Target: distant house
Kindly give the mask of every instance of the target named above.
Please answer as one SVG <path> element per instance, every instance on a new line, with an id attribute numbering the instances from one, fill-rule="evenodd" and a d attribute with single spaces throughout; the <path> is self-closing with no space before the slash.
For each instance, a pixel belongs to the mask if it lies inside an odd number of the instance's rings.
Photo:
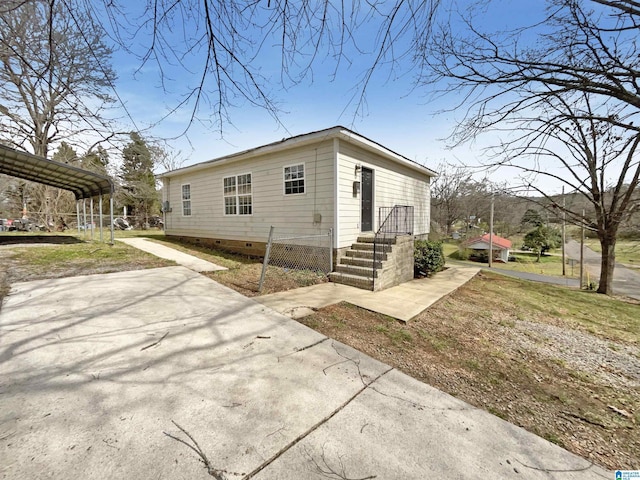
<path id="1" fill-rule="evenodd" d="M 488 233 L 479 237 L 473 238 L 468 240 L 462 244 L 465 248 L 478 251 L 488 252 L 490 248 L 490 242 L 492 243 L 493 253 L 492 259 L 506 263 L 508 262 L 510 251 L 512 244 L 510 240 L 500 237 L 494 234 L 491 240 Z"/>
<path id="2" fill-rule="evenodd" d="M 436 175 L 433 171 L 369 139 L 343 127 L 335 127 L 301 135 L 162 174 L 166 234 L 243 253 L 263 255 L 271 225 L 281 232 L 305 235 L 324 233 L 332 229 L 335 254 L 345 252 L 363 232 L 375 232 L 389 208 L 399 205 L 412 207 L 413 217 L 410 233 L 415 237 L 426 238 L 429 232 L 430 216 L 430 179 Z"/>

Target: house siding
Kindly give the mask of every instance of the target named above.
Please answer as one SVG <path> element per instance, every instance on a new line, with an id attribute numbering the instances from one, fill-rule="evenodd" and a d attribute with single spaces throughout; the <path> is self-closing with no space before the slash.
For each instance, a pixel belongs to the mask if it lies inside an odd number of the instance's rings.
<path id="1" fill-rule="evenodd" d="M 167 235 L 253 242 L 267 242 L 270 226 L 275 226 L 279 233 L 311 234 L 324 233 L 334 225 L 334 182 L 333 141 L 329 140 L 309 146 L 294 148 L 285 152 L 265 154 L 255 158 L 218 165 L 212 164 L 209 168 L 165 178 L 165 200 L 169 200 L 172 211 L 167 213 L 165 228 Z M 252 215 L 224 215 L 223 177 L 252 173 Z M 305 194 L 284 195 L 283 167 L 299 164 L 305 164 Z M 186 218 L 182 214 L 181 184 L 191 184 L 191 215 Z M 316 213 L 320 215 L 320 222 L 315 222 Z"/>
<path id="2" fill-rule="evenodd" d="M 391 207 L 395 205 L 410 205 L 414 207 L 414 236 L 424 236 L 429 233 L 430 211 L 430 185 L 428 176 L 344 141 L 340 141 L 338 157 L 338 177 L 339 219 L 337 248 L 348 247 L 361 232 L 361 193 L 354 197 L 353 192 L 353 181 L 361 181 L 360 174 L 356 174 L 356 165 L 373 169 L 373 189 L 374 231 L 379 227 L 378 211 L 380 207 Z"/>

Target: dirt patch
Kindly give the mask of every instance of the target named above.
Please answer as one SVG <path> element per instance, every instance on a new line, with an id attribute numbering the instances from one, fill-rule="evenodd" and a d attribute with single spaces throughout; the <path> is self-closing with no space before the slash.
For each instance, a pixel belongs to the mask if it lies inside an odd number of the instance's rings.
<path id="1" fill-rule="evenodd" d="M 262 263 L 242 263 L 226 271 L 208 272 L 204 274 L 212 279 L 249 297 L 284 291 L 327 282 L 327 277 L 324 273 L 305 270 L 295 270 L 271 266 L 267 268 L 262 291 L 258 293 L 258 289 L 262 268 Z"/>
<path id="2" fill-rule="evenodd" d="M 151 268 L 175 265 L 175 263 L 151 255 L 119 242 L 114 245 L 98 242 L 74 242 L 56 244 L 21 244 L 0 246 L 0 306 L 4 296 L 8 294 L 12 283 L 51 278 L 55 278 Z"/>
<path id="3" fill-rule="evenodd" d="M 591 332 L 581 324 L 566 320 L 564 314 L 553 314 L 541 307 L 525 306 L 507 296 L 506 291 L 525 298 L 520 281 L 504 277 L 481 274 L 468 284 L 431 307 L 406 325 L 388 317 L 345 304 L 328 307 L 299 321 L 327 335 L 341 341 L 418 379 L 543 437 L 587 459 L 610 469 L 635 469 L 640 465 L 640 437 L 637 432 L 640 419 L 640 349 L 637 342 L 630 342 Z"/>
<path id="4" fill-rule="evenodd" d="M 73 244 L 82 243 L 82 241 L 75 237 L 66 235 L 32 235 L 29 234 L 25 235 L 0 235 L 0 245 L 12 245 L 16 246 L 26 244 L 26 245 L 39 244 Z"/>

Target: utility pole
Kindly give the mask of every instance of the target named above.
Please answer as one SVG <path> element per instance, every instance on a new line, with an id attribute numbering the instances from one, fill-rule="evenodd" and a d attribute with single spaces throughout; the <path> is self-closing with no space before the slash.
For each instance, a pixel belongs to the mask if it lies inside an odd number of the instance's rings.
<path id="1" fill-rule="evenodd" d="M 562 214 L 562 269 L 562 276 L 566 276 L 566 256 L 565 252 L 566 232 L 566 208 L 565 193 L 564 184 L 562 187 L 562 196 L 563 200 L 562 209 L 563 209 Z"/>
<path id="2" fill-rule="evenodd" d="M 580 289 L 582 289 L 584 284 L 584 225 L 585 209 L 582 210 L 581 229 L 580 254 Z"/>
<path id="3" fill-rule="evenodd" d="M 488 267 L 492 269 L 493 257 L 493 231 L 494 209 L 494 193 L 492 192 L 491 196 L 490 211 L 490 215 L 489 230 L 490 228 L 489 237 L 489 248 Z"/>

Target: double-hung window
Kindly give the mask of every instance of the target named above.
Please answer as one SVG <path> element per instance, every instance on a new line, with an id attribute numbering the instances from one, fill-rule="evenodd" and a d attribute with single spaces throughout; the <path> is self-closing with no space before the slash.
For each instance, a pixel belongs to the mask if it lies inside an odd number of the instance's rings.
<path id="1" fill-rule="evenodd" d="M 301 194 L 305 193 L 305 177 L 304 164 L 288 166 L 284 167 L 284 195 Z"/>
<path id="2" fill-rule="evenodd" d="M 225 177 L 223 181 L 224 215 L 252 215 L 252 178 L 250 173 L 241 175 Z"/>
<path id="3" fill-rule="evenodd" d="M 183 216 L 191 216 L 191 199 L 190 184 L 185 184 L 181 186 L 182 204 L 182 212 Z"/>

